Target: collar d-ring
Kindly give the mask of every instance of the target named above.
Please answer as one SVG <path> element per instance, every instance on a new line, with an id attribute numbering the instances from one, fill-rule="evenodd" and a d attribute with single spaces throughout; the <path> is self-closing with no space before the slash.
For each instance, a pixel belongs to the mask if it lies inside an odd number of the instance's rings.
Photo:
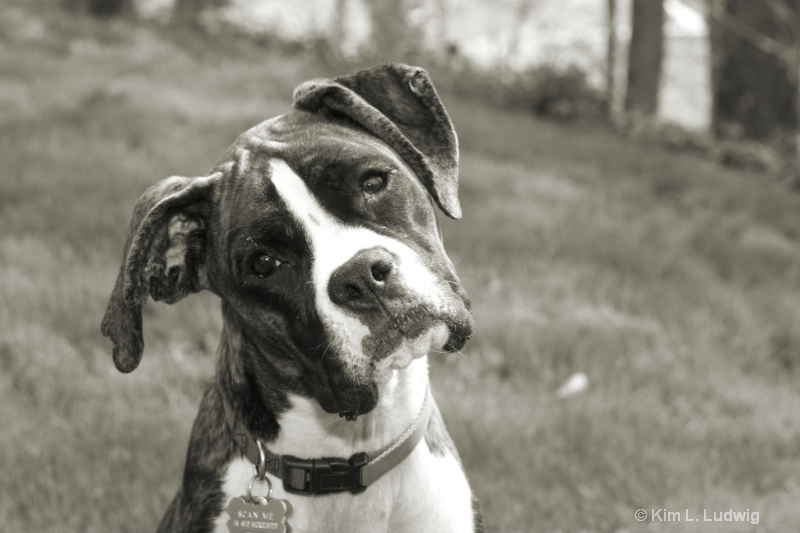
<path id="1" fill-rule="evenodd" d="M 255 466 L 256 474 L 257 478 L 261 481 L 264 481 L 266 478 L 266 456 L 265 447 L 263 443 L 260 439 L 256 439 L 257 446 L 259 454 L 258 462 Z"/>
<path id="2" fill-rule="evenodd" d="M 263 479 L 259 479 L 258 476 L 254 476 L 250 481 L 247 487 L 246 492 L 247 501 L 255 503 L 267 504 L 271 500 L 272 494 L 272 484 L 268 477 L 264 477 Z M 254 497 L 252 493 L 253 487 L 256 480 L 260 483 L 266 482 L 268 489 L 266 496 L 262 496 Z"/>

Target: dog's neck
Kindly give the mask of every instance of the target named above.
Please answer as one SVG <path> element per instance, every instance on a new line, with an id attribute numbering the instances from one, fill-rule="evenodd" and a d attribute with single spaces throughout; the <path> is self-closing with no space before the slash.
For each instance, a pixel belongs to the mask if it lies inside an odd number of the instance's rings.
<path id="1" fill-rule="evenodd" d="M 377 405 L 368 413 L 361 415 L 354 421 L 348 421 L 335 414 L 325 412 L 316 400 L 293 394 L 288 395 L 290 407 L 278 417 L 280 431 L 276 440 L 267 445 L 273 453 L 294 455 L 300 457 L 350 457 L 353 453 L 374 451 L 382 448 L 400 436 L 412 423 L 419 413 L 424 403 L 428 385 L 428 373 L 427 356 L 414 361 L 404 370 L 394 370 L 390 379 L 379 388 L 379 399 Z"/>
<path id="2" fill-rule="evenodd" d="M 273 383 L 257 383 L 243 366 L 242 350 L 252 350 L 233 317 L 229 316 L 225 323 L 218 352 L 218 383 L 232 408 L 241 411 L 242 420 L 250 433 L 263 441 L 271 452 L 277 455 L 292 455 L 298 457 L 349 457 L 355 453 L 381 449 L 402 434 L 412 423 L 422 408 L 429 384 L 427 356 L 415 360 L 405 369 L 392 371 L 391 377 L 379 386 L 379 401 L 369 413 L 359 415 L 356 420 L 351 421 L 323 410 L 317 400 L 301 394 L 295 378 L 287 369 L 274 366 L 262 374 L 272 379 Z M 232 312 L 223 305 L 223 313 Z"/>

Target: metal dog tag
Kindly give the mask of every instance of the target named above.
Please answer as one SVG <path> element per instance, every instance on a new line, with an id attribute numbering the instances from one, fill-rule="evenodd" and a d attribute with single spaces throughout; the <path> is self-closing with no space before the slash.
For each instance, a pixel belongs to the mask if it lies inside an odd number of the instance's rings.
<path id="1" fill-rule="evenodd" d="M 229 503 L 227 509 L 229 516 L 227 524 L 228 533 L 256 533 L 260 532 L 281 533 L 291 533 L 291 527 L 288 520 L 293 510 L 292 504 L 287 500 L 276 499 L 268 500 L 264 496 L 255 498 L 250 503 L 243 497 L 234 497 Z"/>
<path id="2" fill-rule="evenodd" d="M 278 533 L 291 533 L 291 527 L 288 520 L 293 511 L 293 506 L 288 500 L 276 499 L 271 499 L 272 489 L 271 482 L 263 474 L 259 475 L 259 469 L 256 467 L 256 474 L 249 483 L 244 497 L 233 497 L 226 508 L 229 518 L 227 526 L 228 533 L 255 533 L 264 531 Z M 266 496 L 254 496 L 252 492 L 253 486 L 256 482 L 268 484 L 268 491 Z"/>

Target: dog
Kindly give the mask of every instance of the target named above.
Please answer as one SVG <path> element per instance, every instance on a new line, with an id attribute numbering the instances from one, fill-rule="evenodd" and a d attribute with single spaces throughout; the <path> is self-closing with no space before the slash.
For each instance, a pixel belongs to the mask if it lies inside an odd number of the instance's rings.
<path id="1" fill-rule="evenodd" d="M 205 177 L 169 177 L 148 188 L 135 205 L 119 273 L 102 324 L 102 333 L 112 339 L 114 364 L 122 372 L 134 371 L 143 356 L 142 307 L 148 297 L 171 304 L 204 289 L 221 298 L 223 322 L 216 374 L 204 396 L 191 434 L 182 485 L 158 527 L 161 532 L 266 531 L 375 533 L 380 532 L 482 532 L 485 523 L 429 387 L 428 353 L 461 350 L 475 328 L 467 295 L 444 249 L 435 206 L 454 219 L 462 217 L 458 196 L 458 142 L 453 126 L 426 71 L 401 64 L 386 64 L 337 78 L 310 80 L 295 89 L 292 111 L 257 125 L 241 135 Z"/>

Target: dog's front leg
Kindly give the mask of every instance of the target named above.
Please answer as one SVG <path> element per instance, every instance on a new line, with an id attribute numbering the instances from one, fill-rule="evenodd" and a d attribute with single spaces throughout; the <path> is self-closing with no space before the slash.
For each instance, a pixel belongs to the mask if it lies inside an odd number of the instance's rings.
<path id="1" fill-rule="evenodd" d="M 182 485 L 169 507 L 158 528 L 158 533 L 201 533 L 213 531 L 215 520 L 222 512 L 225 504 L 222 486 L 226 465 L 233 459 L 234 453 L 232 441 L 227 434 L 224 412 L 218 389 L 213 384 L 205 394 L 192 430 L 186 461 Z"/>

